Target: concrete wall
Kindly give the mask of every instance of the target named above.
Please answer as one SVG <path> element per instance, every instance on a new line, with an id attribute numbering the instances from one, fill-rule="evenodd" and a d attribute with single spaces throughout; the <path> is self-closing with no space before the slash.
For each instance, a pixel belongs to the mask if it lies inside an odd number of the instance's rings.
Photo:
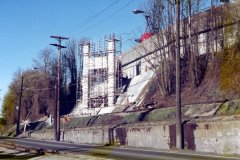
<path id="1" fill-rule="evenodd" d="M 110 107 L 114 106 L 115 100 L 114 101 L 115 97 L 116 81 L 116 77 L 115 60 L 115 51 L 116 53 L 115 44 L 115 40 L 112 40 L 108 42 L 108 84 L 107 88 L 108 92 L 108 107 Z"/>
<path id="2" fill-rule="evenodd" d="M 176 128 L 174 124 L 169 122 L 164 124 L 165 123 L 151 123 L 137 123 L 129 125 L 124 125 L 116 127 L 93 127 L 83 128 L 68 130 L 64 131 L 64 135 L 60 136 L 66 141 L 69 141 L 77 143 L 100 144 L 104 145 L 113 142 L 117 144 L 123 145 L 131 147 L 140 147 L 160 149 L 164 150 L 168 150 L 175 147 L 176 143 L 176 137 L 175 132 Z M 222 154 L 240 154 L 240 120 L 232 120 L 230 121 L 204 122 L 184 124 L 184 140 L 185 148 L 188 149 L 200 152 L 208 152 Z M 36 132 L 31 134 L 31 137 L 41 139 L 53 139 L 53 132 Z"/>
<path id="3" fill-rule="evenodd" d="M 93 144 L 107 144 L 109 143 L 109 139 L 108 128 L 104 127 L 105 128 L 87 128 L 75 129 L 69 130 L 64 132 L 64 137 L 62 137 L 64 141 L 74 142 L 76 143 Z"/>
<path id="4" fill-rule="evenodd" d="M 205 54 L 209 52 L 219 52 L 223 48 L 222 43 L 224 43 L 224 46 L 231 46 L 236 40 L 238 38 L 236 33 L 239 27 L 239 24 L 230 25 L 228 27 L 232 28 L 231 34 L 227 34 L 227 37 L 223 37 L 226 36 L 225 27 L 223 28 L 219 27 L 211 28 L 211 24 L 208 24 L 211 20 L 210 10 L 206 10 L 205 12 L 200 12 L 199 14 L 193 15 L 191 19 L 192 23 L 192 33 L 191 40 L 192 48 L 198 49 L 198 54 L 201 55 Z M 165 31 L 159 31 L 160 39 L 155 35 L 140 43 L 125 52 L 121 56 L 121 61 L 123 66 L 122 71 L 130 78 L 136 76 L 136 66 L 139 62 L 143 64 L 141 66 L 143 71 L 150 68 L 150 65 L 146 64 L 146 59 L 151 59 L 151 57 L 147 57 L 147 55 L 156 55 L 156 51 L 160 47 L 162 51 L 167 49 L 167 46 L 162 44 L 166 42 L 166 35 Z M 182 56 L 185 51 L 183 50 L 188 49 L 188 43 L 189 39 L 188 35 L 184 40 L 182 39 L 180 41 L 180 52 Z M 215 13 L 220 12 L 216 15 L 215 19 L 219 21 L 221 18 L 221 13 L 222 7 L 217 7 Z M 227 6 L 231 8 L 232 12 L 237 14 L 239 9 L 239 5 L 234 4 L 233 6 Z M 181 21 L 180 34 L 181 37 L 185 36 L 182 30 L 183 21 Z M 186 27 L 188 25 L 186 21 L 185 23 Z M 171 26 L 174 28 L 175 30 L 175 26 Z M 155 58 L 161 56 L 155 56 Z M 187 43 L 185 45 L 184 41 Z M 170 47 L 173 43 L 169 45 Z M 230 30 L 226 28 L 228 30 Z"/>
<path id="5" fill-rule="evenodd" d="M 68 130 L 61 130 L 61 135 L 60 137 L 61 141 L 74 142 L 74 143 L 87 144 L 100 144 L 98 145 L 105 144 L 109 144 L 109 127 L 88 127 L 86 128 L 79 128 Z M 46 131 L 36 132 L 31 133 L 30 136 L 32 138 L 37 139 L 54 140 L 54 132 L 49 130 Z"/>
<path id="6" fill-rule="evenodd" d="M 169 131 L 168 127 L 164 126 L 148 126 L 150 127 L 145 126 L 143 127 L 130 127 L 126 129 L 127 134 L 126 141 L 125 141 L 127 146 L 131 146 L 136 147 L 134 146 L 141 147 L 154 148 L 167 150 L 168 148 L 169 150 L 169 142 L 170 138 L 169 135 Z M 118 128 L 118 129 L 114 131 L 117 138 L 121 135 L 119 135 L 121 128 Z"/>
<path id="7" fill-rule="evenodd" d="M 196 130 L 194 132 L 195 142 L 196 146 L 196 150 L 204 152 L 222 153 L 223 154 L 227 153 L 230 154 L 240 154 L 240 125 L 239 121 L 231 121 L 227 122 L 223 122 L 205 123 L 198 123 L 197 126 Z"/>
<path id="8" fill-rule="evenodd" d="M 88 91 L 89 93 L 89 87 L 88 83 L 89 83 L 88 77 L 89 71 L 89 58 L 90 50 L 90 46 L 91 45 L 87 44 L 83 46 L 83 71 L 82 84 L 83 88 L 82 89 L 83 93 L 82 100 L 82 108 L 88 108 L 88 102 L 89 96 Z M 80 106 L 76 106 L 79 107 L 76 109 L 80 110 Z"/>
<path id="9" fill-rule="evenodd" d="M 41 139 L 50 140 L 54 140 L 55 139 L 54 136 L 54 132 L 52 131 L 47 130 L 47 131 L 34 132 L 30 134 L 30 137 L 36 139 Z"/>
<path id="10" fill-rule="evenodd" d="M 89 69 L 100 69 L 109 67 L 107 65 L 107 56 L 98 56 L 100 57 L 95 56 L 94 57 L 90 57 L 89 60 Z"/>
<path id="11" fill-rule="evenodd" d="M 160 64 L 158 63 L 162 60 L 161 57 L 163 55 L 155 50 L 158 50 L 158 47 L 163 47 L 161 44 L 161 39 L 159 43 L 157 40 L 157 36 L 153 36 L 148 39 L 132 48 L 128 51 L 124 53 L 122 53 L 121 57 L 122 67 L 123 65 L 122 70 L 126 76 L 127 75 L 130 78 L 132 78 L 138 74 L 136 74 L 137 66 L 140 62 L 141 66 L 140 69 L 142 73 L 147 70 L 151 68 L 151 63 L 154 64 Z M 212 40 L 213 39 L 207 40 L 207 36 L 209 36 L 210 32 L 210 31 L 206 33 L 199 33 L 194 43 L 198 50 L 199 55 L 202 55 L 207 53 L 207 46 L 213 46 L 209 48 L 209 52 L 216 51 L 220 51 L 221 49 L 221 45 L 217 42 Z M 183 40 L 180 40 L 180 54 L 183 55 L 184 51 L 184 46 Z M 161 51 L 162 53 L 164 52 L 169 53 L 168 48 L 166 45 L 163 50 L 162 48 Z M 222 35 L 218 35 L 219 38 Z M 207 42 L 211 40 L 211 45 L 210 42 Z M 195 44 L 198 43 L 198 45 Z"/>

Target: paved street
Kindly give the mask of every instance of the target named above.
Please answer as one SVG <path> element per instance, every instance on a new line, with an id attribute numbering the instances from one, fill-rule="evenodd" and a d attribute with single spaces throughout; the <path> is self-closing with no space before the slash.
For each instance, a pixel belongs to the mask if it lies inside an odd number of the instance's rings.
<path id="1" fill-rule="evenodd" d="M 90 156 L 82 155 L 44 155 L 46 156 L 35 157 L 37 158 L 32 158 L 29 160 L 80 160 L 78 159 L 83 160 L 112 160 L 108 158 L 102 158 Z"/>
<path id="2" fill-rule="evenodd" d="M 223 157 L 214 155 L 209 155 L 199 154 L 191 152 L 180 152 L 182 153 L 172 151 L 170 152 L 158 151 L 150 150 L 136 149 L 120 147 L 107 147 L 96 145 L 83 145 L 61 142 L 48 141 L 38 140 L 26 139 L 20 138 L 16 138 L 0 137 L 0 142 L 1 144 L 6 143 L 11 144 L 17 146 L 22 146 L 26 147 L 30 149 L 34 149 L 40 151 L 47 152 L 52 154 L 56 153 L 60 153 L 60 155 L 72 154 L 75 155 L 84 155 L 97 157 L 109 159 L 139 159 L 143 160 L 156 159 L 186 159 L 192 160 L 201 159 L 209 159 L 214 160 L 214 159 L 218 160 L 229 159 L 227 160 L 234 159 L 238 159 L 240 160 L 240 158 Z M 83 157 L 79 159 L 84 159 L 84 157 Z"/>
<path id="3" fill-rule="evenodd" d="M 38 160 L 79 160 L 77 159 L 86 160 L 112 160 L 108 158 L 102 158 L 90 156 L 85 155 L 71 154 L 51 154 L 47 153 L 43 155 L 42 155 L 38 153 L 33 153 L 29 151 L 25 151 L 21 150 L 10 149 L 6 147 L 1 147 L 0 145 L 0 159 L 21 159 Z"/>

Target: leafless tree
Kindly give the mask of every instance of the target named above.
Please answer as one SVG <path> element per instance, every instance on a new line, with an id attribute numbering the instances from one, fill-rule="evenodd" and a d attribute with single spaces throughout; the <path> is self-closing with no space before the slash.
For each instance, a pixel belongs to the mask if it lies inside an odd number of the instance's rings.
<path id="1" fill-rule="evenodd" d="M 55 91 L 56 86 L 57 68 L 57 57 L 56 55 L 51 48 L 46 48 L 42 50 L 41 50 L 39 54 L 39 58 L 36 60 L 34 60 L 34 68 L 38 68 L 33 72 L 36 73 L 41 77 L 39 83 L 38 81 L 36 85 L 37 87 L 39 84 L 38 90 L 35 90 L 39 93 L 35 95 L 36 100 L 37 99 L 33 104 L 38 105 L 39 111 L 42 115 L 42 113 L 49 114 L 53 114 L 54 110 L 56 94 L 56 89 Z"/>
<path id="2" fill-rule="evenodd" d="M 68 112 L 72 109 L 76 101 L 76 78 L 77 74 L 76 65 L 77 44 L 75 40 L 71 40 L 67 42 L 66 46 L 67 48 L 63 51 L 62 66 L 61 64 L 62 72 L 62 85 L 63 83 L 62 90 L 62 94 L 64 97 L 62 96 L 61 111 Z"/>
<path id="3" fill-rule="evenodd" d="M 201 0 L 182 0 L 181 5 L 181 64 L 186 64 L 187 67 L 186 72 L 190 75 L 187 79 L 191 82 L 193 87 L 197 87 L 202 83 L 209 60 L 210 53 L 218 52 L 219 47 L 223 46 L 222 37 L 223 35 L 222 30 L 223 19 L 221 14 L 222 10 L 219 6 L 221 4 L 219 0 L 211 0 L 211 3 L 204 3 L 207 1 Z M 174 89 L 174 83 L 170 83 L 174 80 L 174 73 L 172 73 L 172 67 L 175 63 L 175 32 L 174 28 L 175 22 L 175 12 L 174 8 L 175 2 L 174 0 L 149 0 L 144 10 L 147 24 L 147 31 L 154 35 L 138 45 L 135 49 L 145 60 L 155 72 L 157 76 L 159 88 L 164 97 L 169 95 Z M 206 53 L 202 53 L 204 49 Z"/>
<path id="4" fill-rule="evenodd" d="M 166 97 L 166 96 L 170 95 L 173 90 L 173 82 L 174 76 L 172 71 L 172 67 L 175 62 L 171 60 L 175 58 L 175 44 L 173 43 L 174 39 L 174 26 L 173 28 L 174 20 L 174 4 L 170 1 L 158 0 L 160 1 L 150 1 L 147 5 L 146 12 L 147 30 L 152 36 L 143 42 L 141 42 L 136 48 L 135 46 L 135 51 L 139 53 L 144 59 L 148 64 L 150 69 L 154 71 L 157 77 L 158 86 L 161 92 L 162 96 Z"/>

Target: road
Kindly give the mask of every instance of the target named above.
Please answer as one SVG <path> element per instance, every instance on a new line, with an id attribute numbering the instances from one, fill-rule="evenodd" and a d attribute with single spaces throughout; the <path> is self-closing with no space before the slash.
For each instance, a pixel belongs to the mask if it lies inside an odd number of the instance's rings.
<path id="1" fill-rule="evenodd" d="M 110 147 L 95 145 L 87 145 L 77 144 L 62 142 L 49 141 L 43 140 L 38 140 L 23 138 L 0 137 L 0 143 L 10 143 L 14 145 L 28 148 L 32 148 L 49 152 L 58 152 L 63 154 L 66 153 L 70 153 L 88 155 L 107 158 L 118 159 L 123 159 L 134 160 L 138 159 L 143 160 L 167 160 L 165 159 L 174 160 L 198 160 L 202 159 L 221 160 L 240 160 L 240 158 L 228 157 L 219 156 L 217 155 L 201 154 L 190 152 L 184 152 L 168 151 L 170 152 L 142 149 L 136 149 L 121 147 Z"/>

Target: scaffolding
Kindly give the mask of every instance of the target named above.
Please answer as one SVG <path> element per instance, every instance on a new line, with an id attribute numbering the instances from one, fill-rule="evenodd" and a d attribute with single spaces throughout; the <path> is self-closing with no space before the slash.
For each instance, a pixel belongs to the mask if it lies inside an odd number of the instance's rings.
<path id="1" fill-rule="evenodd" d="M 83 68 L 83 50 L 82 52 L 83 46 L 84 44 L 80 42 L 77 45 L 77 50 L 76 65 L 77 71 L 76 86 L 76 104 L 79 105 L 77 104 L 81 103 L 82 91 L 82 85 L 81 85 L 83 73 L 82 74 Z"/>
<path id="2" fill-rule="evenodd" d="M 115 34 L 109 36 L 105 36 L 104 38 L 97 41 L 89 41 L 88 43 L 80 44 L 79 55 L 79 59 L 83 59 L 83 61 L 79 61 L 79 68 L 83 67 L 82 68 L 82 72 L 78 72 L 78 78 L 79 80 L 77 84 L 77 102 L 82 102 L 83 108 L 92 109 L 105 107 L 112 106 L 116 103 L 116 98 L 120 95 L 122 86 L 122 75 L 120 59 L 121 49 L 121 44 L 120 39 L 115 38 Z"/>
<path id="3" fill-rule="evenodd" d="M 107 55 L 104 49 L 102 42 L 102 40 L 98 40 L 97 42 L 91 42 L 91 46 L 90 53 L 89 58 L 90 56 L 90 60 L 89 65 L 90 63 L 89 72 L 89 97 L 88 104 L 89 108 L 95 108 L 102 107 L 106 106 L 107 93 L 104 91 L 107 89 L 105 89 L 107 82 L 107 63 L 106 55 Z"/>

